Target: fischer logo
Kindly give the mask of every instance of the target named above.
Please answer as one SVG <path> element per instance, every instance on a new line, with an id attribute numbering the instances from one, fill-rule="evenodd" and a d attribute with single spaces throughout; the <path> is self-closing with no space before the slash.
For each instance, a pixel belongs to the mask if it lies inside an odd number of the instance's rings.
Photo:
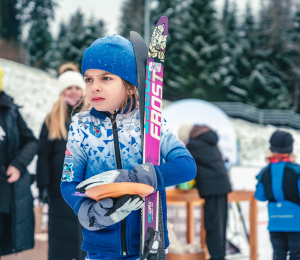
<path id="1" fill-rule="evenodd" d="M 68 146 L 65 152 L 65 158 L 68 159 L 73 159 L 73 154 L 70 152 Z"/>
<path id="2" fill-rule="evenodd" d="M 148 223 L 152 223 L 153 208 L 153 202 L 149 202 L 148 205 Z"/>
<path id="3" fill-rule="evenodd" d="M 161 72 L 161 64 L 153 62 L 149 62 L 149 66 L 146 66 L 146 74 L 147 74 L 145 94 L 145 126 L 146 134 L 150 134 L 154 139 L 160 140 L 161 118 L 162 118 L 161 114 L 162 108 L 162 83 L 163 79 L 159 75 L 155 74 Z M 151 91 L 153 93 L 150 93 L 150 89 Z M 152 79 L 151 77 L 152 74 Z"/>

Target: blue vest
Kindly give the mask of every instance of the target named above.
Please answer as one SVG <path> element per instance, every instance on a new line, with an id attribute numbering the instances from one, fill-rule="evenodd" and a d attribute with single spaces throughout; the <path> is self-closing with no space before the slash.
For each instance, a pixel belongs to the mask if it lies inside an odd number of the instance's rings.
<path id="1" fill-rule="evenodd" d="M 261 172 L 258 176 L 259 183 L 258 183 L 255 197 L 260 200 L 264 195 L 267 200 L 269 200 L 268 208 L 269 218 L 269 223 L 268 227 L 269 231 L 278 232 L 300 232 L 300 205 L 294 202 L 287 198 L 288 196 L 286 187 L 290 187 L 291 190 L 296 188 L 298 197 L 300 195 L 299 193 L 300 181 L 299 176 L 300 170 L 300 166 L 296 164 L 283 162 L 277 163 L 272 163 Z M 295 181 L 298 183 L 287 183 L 294 178 L 289 178 L 288 174 L 292 175 L 296 175 L 298 179 Z M 270 173 L 269 179 L 266 175 Z M 272 182 L 267 184 L 267 181 Z"/>

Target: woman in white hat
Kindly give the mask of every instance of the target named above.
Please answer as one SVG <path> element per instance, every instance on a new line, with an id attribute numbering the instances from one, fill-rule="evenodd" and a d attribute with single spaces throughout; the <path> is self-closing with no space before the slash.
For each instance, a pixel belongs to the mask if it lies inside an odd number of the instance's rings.
<path id="1" fill-rule="evenodd" d="M 42 127 L 40 135 L 37 168 L 37 185 L 40 192 L 39 196 L 41 201 L 49 205 L 49 220 L 48 225 L 49 241 L 48 260 L 61 260 L 84 259 L 83 253 L 80 248 L 81 244 L 81 227 L 75 214 L 63 199 L 60 190 L 60 181 L 62 174 L 63 164 L 65 156 L 72 157 L 72 154 L 68 154 L 66 150 L 67 135 L 71 121 L 71 114 L 78 112 L 80 108 L 76 107 L 77 112 L 73 109 L 80 101 L 83 97 L 85 84 L 82 76 L 79 72 L 73 71 L 66 71 L 59 76 L 58 81 L 59 91 L 60 95 L 46 119 Z"/>

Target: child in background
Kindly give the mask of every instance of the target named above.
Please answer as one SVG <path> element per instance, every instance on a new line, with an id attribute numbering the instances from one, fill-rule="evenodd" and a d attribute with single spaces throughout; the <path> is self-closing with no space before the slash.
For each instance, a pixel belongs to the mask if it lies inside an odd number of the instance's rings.
<path id="1" fill-rule="evenodd" d="M 156 190 L 161 191 L 165 232 L 165 249 L 169 245 L 166 221 L 166 198 L 165 187 L 189 181 L 195 178 L 196 172 L 195 163 L 189 152 L 174 135 L 164 119 L 162 119 L 161 138 L 161 160 L 164 159 L 166 163 L 156 167 L 150 163 L 142 164 L 142 154 L 138 98 L 136 89 L 137 81 L 137 74 L 134 50 L 131 42 L 118 35 L 109 35 L 94 42 L 85 50 L 82 62 L 82 67 L 86 88 L 86 97 L 91 109 L 83 111 L 73 116 L 68 138 L 67 149 L 69 154 L 65 158 L 63 176 L 61 184 L 61 191 L 66 201 L 75 211 L 83 228 L 83 240 L 82 249 L 87 252 L 87 259 L 139 259 L 141 208 L 144 202 L 139 196 L 124 196 L 119 199 L 106 198 L 97 202 L 89 198 L 83 198 L 72 195 L 79 183 L 97 174 L 96 182 L 138 182 L 150 185 Z"/>
<path id="2" fill-rule="evenodd" d="M 258 181 L 256 188 L 255 197 L 257 200 L 264 201 L 268 200 L 269 223 L 268 228 L 270 233 L 270 237 L 273 248 L 273 260 L 285 260 L 289 250 L 290 260 L 300 259 L 300 165 L 295 163 L 295 158 L 293 154 L 293 140 L 292 135 L 284 131 L 277 130 L 271 137 L 270 142 L 270 146 L 271 154 L 266 158 L 269 163 L 269 165 L 262 170 L 257 177 Z"/>

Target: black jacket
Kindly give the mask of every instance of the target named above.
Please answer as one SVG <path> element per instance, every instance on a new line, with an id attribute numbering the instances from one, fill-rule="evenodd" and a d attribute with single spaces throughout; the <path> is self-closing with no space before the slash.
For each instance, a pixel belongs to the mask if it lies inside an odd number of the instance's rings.
<path id="1" fill-rule="evenodd" d="M 32 179 L 26 168 L 33 158 L 37 151 L 37 142 L 31 131 L 29 129 L 18 111 L 19 107 L 13 103 L 13 99 L 8 96 L 3 92 L 0 92 L 0 123 L 5 133 L 5 145 L 0 147 L 0 156 L 6 159 L 0 163 L 3 163 L 0 182 L 0 190 L 5 190 L 9 192 L 9 196 L 6 194 L 0 193 L 0 202 L 3 209 L 9 200 L 9 212 L 11 219 L 9 224 L 9 228 L 5 229 L 5 236 L 8 240 L 1 255 L 5 255 L 18 252 L 24 250 L 33 248 L 34 244 L 34 225 L 33 200 L 30 188 Z M 19 180 L 12 184 L 8 184 L 4 175 L 9 164 L 19 169 L 21 173 L 21 176 Z"/>
<path id="2" fill-rule="evenodd" d="M 228 175 L 223 162 L 221 154 L 217 147 L 218 137 L 215 132 L 210 130 L 210 131 L 204 133 L 199 135 L 192 139 L 190 141 L 187 145 L 187 149 L 189 150 L 196 162 L 197 168 L 196 182 L 196 186 L 199 192 L 200 196 L 204 198 L 205 196 L 226 194 L 231 192 L 231 186 Z"/>
<path id="3" fill-rule="evenodd" d="M 67 141 L 62 139 L 50 140 L 48 138 L 49 132 L 45 123 L 44 123 L 41 130 L 40 135 L 37 168 L 37 185 L 40 191 L 46 187 L 49 189 L 49 195 L 50 199 L 49 208 L 49 221 L 48 225 L 49 241 L 49 254 L 48 252 L 49 259 L 84 259 L 85 254 L 81 250 L 82 235 L 81 234 L 82 228 L 74 211 L 67 205 L 62 196 L 60 190 L 60 185 Z M 68 132 L 70 121 L 66 123 L 66 129 Z"/>

